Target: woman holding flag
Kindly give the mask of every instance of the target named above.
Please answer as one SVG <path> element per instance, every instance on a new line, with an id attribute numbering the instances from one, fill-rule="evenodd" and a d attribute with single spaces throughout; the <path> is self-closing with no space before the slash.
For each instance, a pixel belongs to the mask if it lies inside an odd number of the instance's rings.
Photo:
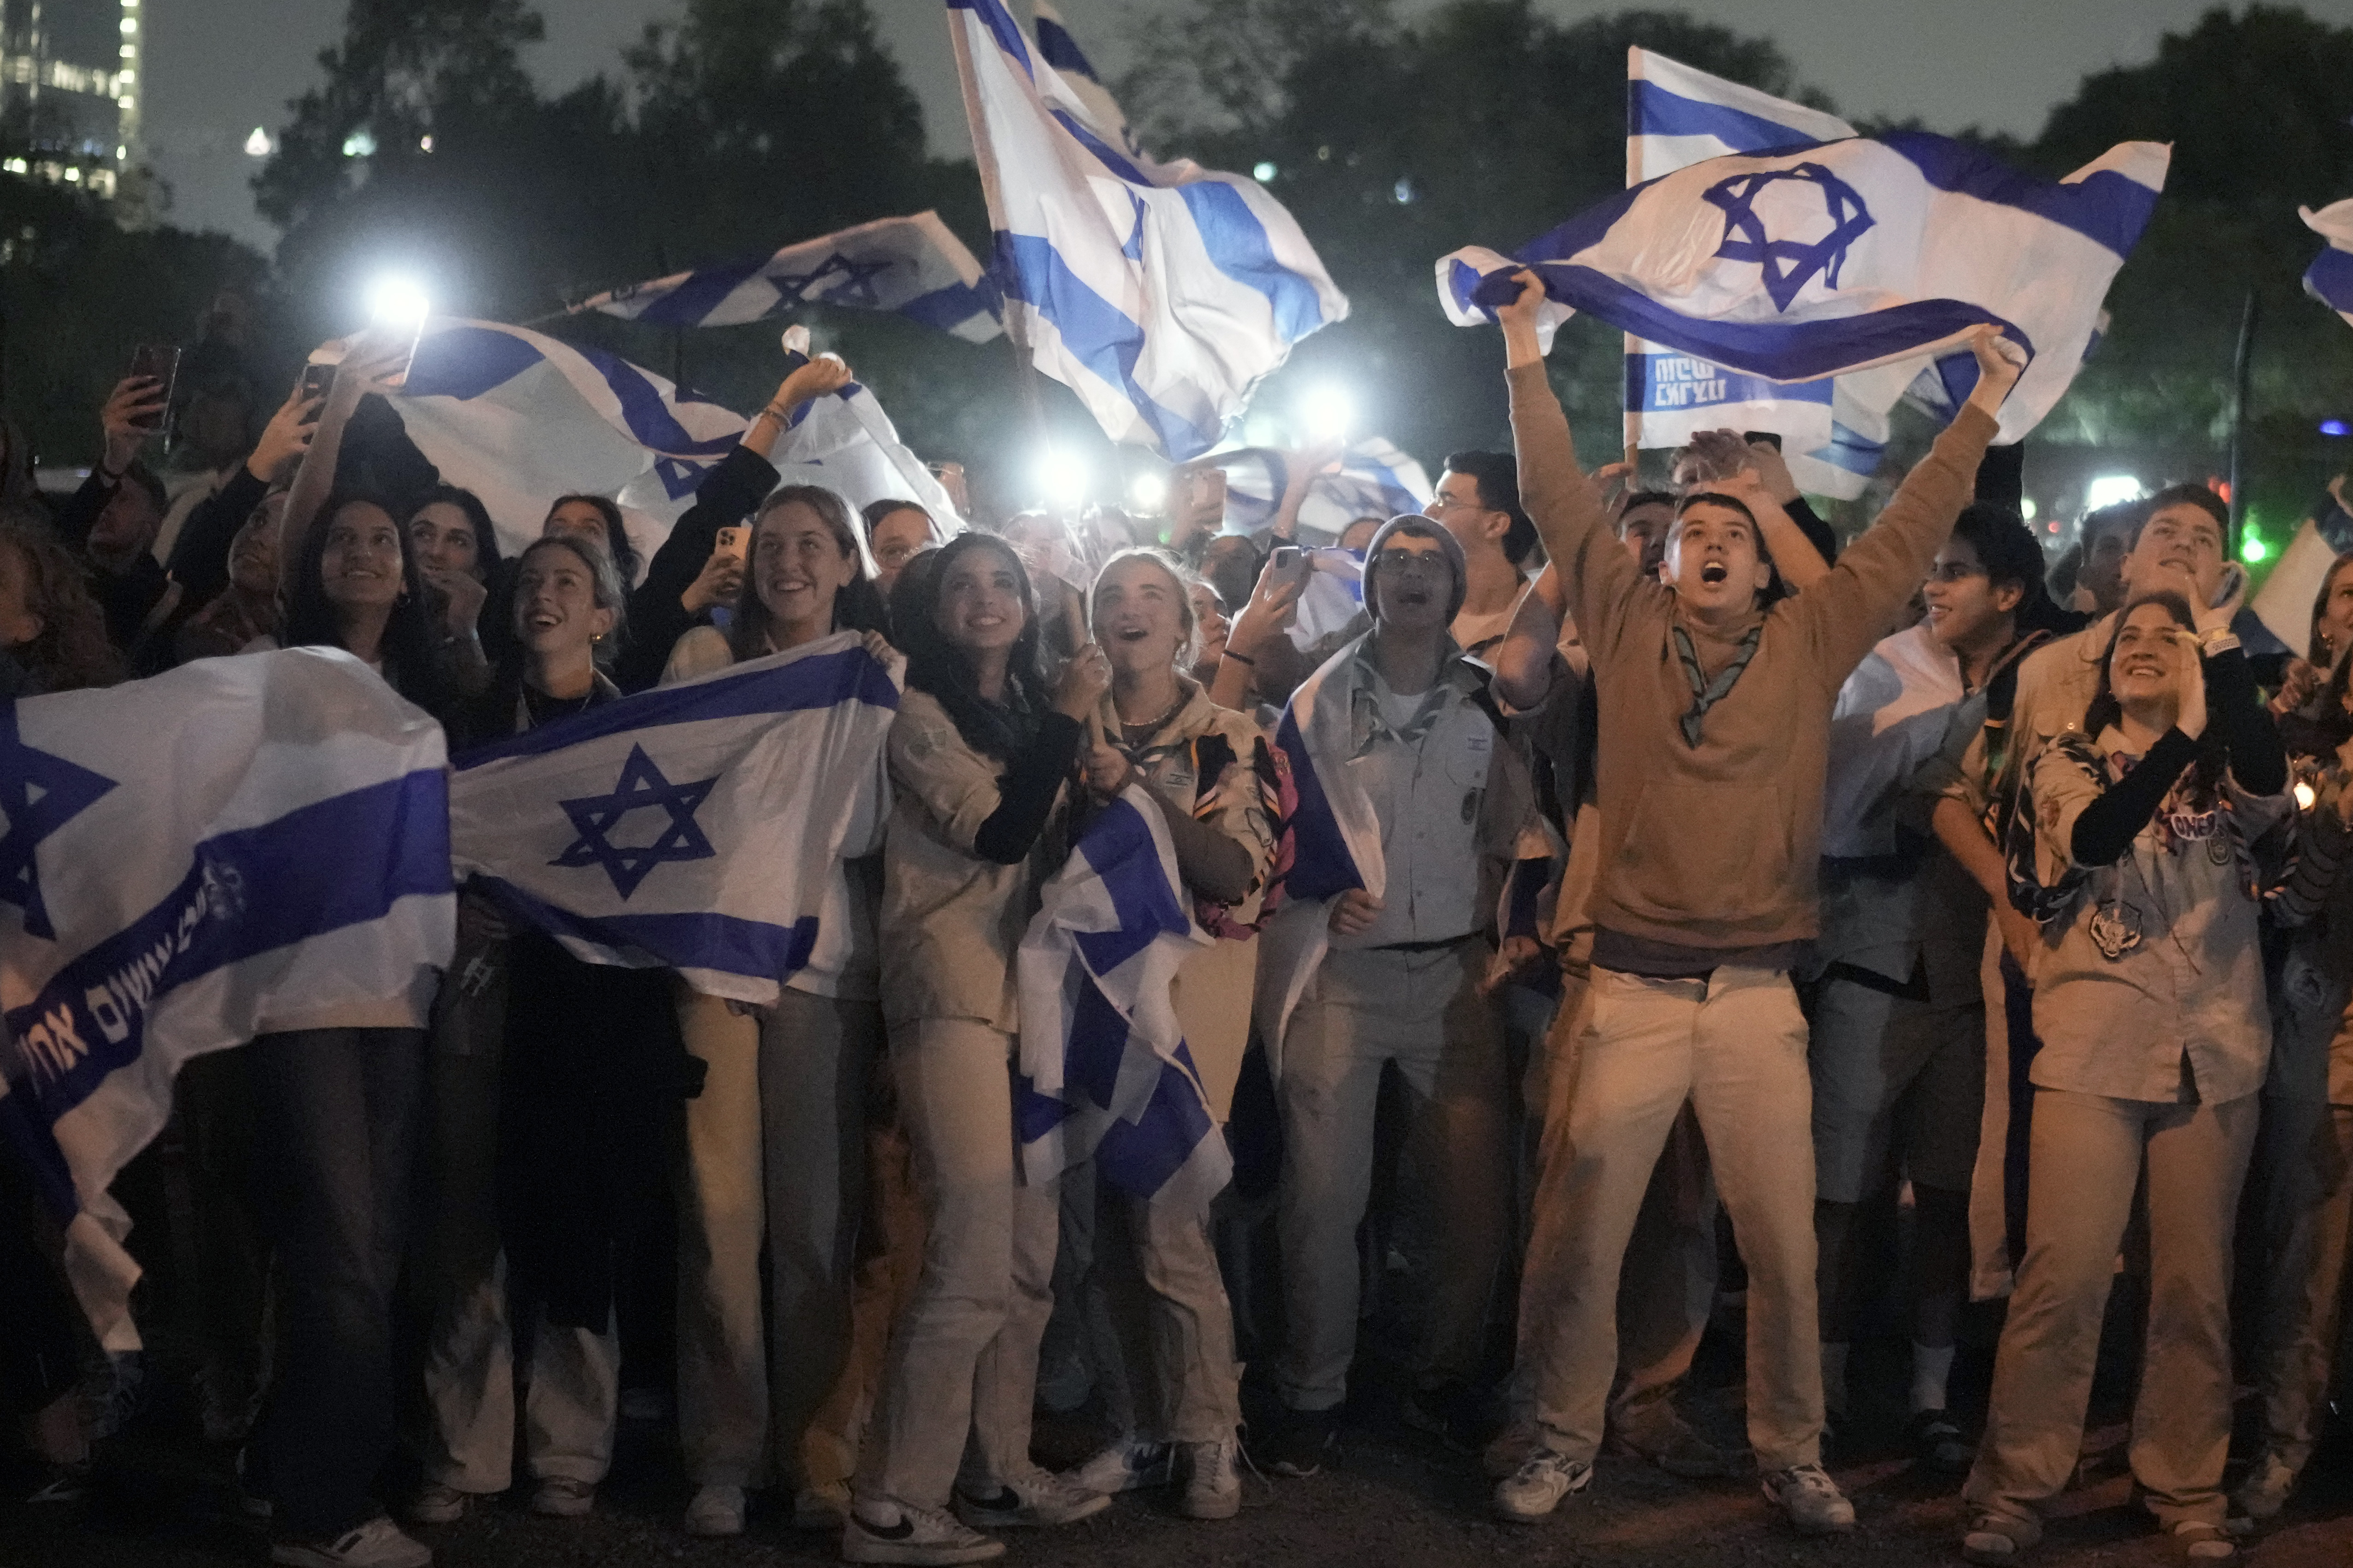
<path id="1" fill-rule="evenodd" d="M 1039 1340 L 1050 1310 L 1059 1184 L 1021 1184 L 1016 1168 L 1013 1065 L 1018 1011 L 1013 955 L 1060 847 L 1064 788 L 1113 674 L 1109 658 L 1092 643 L 1081 647 L 1051 687 L 1040 668 L 1039 613 L 1022 558 L 997 536 L 966 532 L 941 550 L 899 634 L 909 653 L 908 690 L 891 732 L 888 753 L 895 796 L 885 846 L 883 990 L 892 1068 L 927 1206 L 928 1234 L 922 1279 L 893 1336 L 872 1440 L 866 1446 L 842 1542 L 848 1562 L 929 1564 L 981 1562 L 1002 1554 L 1003 1545 L 971 1526 L 1060 1524 L 1098 1513 L 1110 1502 L 1037 1467 L 1028 1455 Z"/>
<path id="2" fill-rule="evenodd" d="M 1176 977 L 1172 1000 L 1210 1113 L 1220 1124 L 1229 1117 L 1248 1036 L 1257 948 L 1255 919 L 1274 847 L 1280 786 L 1270 746 L 1247 714 L 1219 707 L 1178 667 L 1190 661 L 1198 628 L 1195 604 L 1173 560 L 1152 549 L 1114 553 L 1097 576 L 1092 594 L 1093 630 L 1111 664 L 1113 683 L 1100 720 L 1105 739 L 1090 751 L 1090 780 L 1110 795 L 1138 784 L 1161 812 L 1199 924 L 1218 941 L 1191 953 Z M 1077 1483 L 1106 1495 L 1181 1478 L 1181 1510 L 1191 1518 L 1229 1519 L 1240 1509 L 1236 1431 L 1240 1422 L 1232 1315 L 1203 1215 L 1176 1195 L 1134 1198 L 1103 1185 L 1082 1234 L 1097 1242 L 1092 1258 L 1076 1260 L 1082 1313 L 1119 1438 L 1073 1475 Z M 1139 1410 L 1131 1378 L 1148 1371 L 1155 1404 Z M 1092 1162 L 1072 1174 L 1099 1175 Z"/>
<path id="3" fill-rule="evenodd" d="M 877 911 L 881 897 L 880 838 L 888 786 L 881 751 L 845 762 L 839 787 L 857 799 L 807 961 L 786 980 L 774 1006 L 753 1011 L 681 986 L 677 1004 L 689 1050 L 705 1066 L 704 1091 L 688 1102 L 679 1260 L 681 1426 L 690 1472 L 699 1487 L 684 1519 L 691 1534 L 728 1537 L 744 1530 L 744 1486 L 766 1466 L 794 1494 L 795 1522 L 807 1529 L 839 1526 L 848 1507 L 847 1441 L 826 1442 L 810 1426 L 845 1369 L 850 1341 L 855 1244 L 865 1196 L 865 1105 L 883 1040 Z M 867 652 L 898 675 L 903 663 L 883 637 L 887 619 L 871 556 L 847 501 L 824 487 L 791 484 L 773 491 L 755 511 L 729 631 L 697 626 L 678 640 L 662 677 L 665 685 L 810 645 L 839 631 L 861 634 Z M 769 1261 L 767 1334 L 764 1350 L 759 1258 L 764 1235 Z"/>

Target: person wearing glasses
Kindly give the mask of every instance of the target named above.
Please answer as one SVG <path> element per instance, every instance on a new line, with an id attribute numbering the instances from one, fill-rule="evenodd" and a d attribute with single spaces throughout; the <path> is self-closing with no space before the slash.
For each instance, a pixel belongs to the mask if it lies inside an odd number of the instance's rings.
<path id="1" fill-rule="evenodd" d="M 1482 658 L 1505 635 L 1525 584 L 1525 568 L 1538 542 L 1535 525 L 1521 507 L 1515 459 L 1508 453 L 1469 450 L 1450 455 L 1424 514 L 1440 523 L 1462 549 L 1465 582 L 1463 602 L 1449 629 L 1457 643 L 1470 657 Z"/>
<path id="2" fill-rule="evenodd" d="M 1823 1405 L 1819 1350 L 1808 1035 L 1788 971 L 1818 931 L 1816 889 L 1829 725 L 1838 689 L 1926 574 L 1964 505 L 2017 367 L 1983 328 L 1971 339 L 1981 378 L 1967 404 L 1879 519 L 1819 582 L 1764 609 L 1759 600 L 1771 579 L 1757 513 L 1776 504 L 1750 471 L 1680 498 L 1660 581 L 1644 578 L 1616 536 L 1598 487 L 1580 470 L 1567 423 L 1547 382 L 1535 320 L 1544 286 L 1522 269 L 1517 300 L 1500 308 L 1521 485 L 1589 653 L 1597 694 L 1598 868 L 1589 902 L 1594 935 L 1587 1022 L 1578 1042 L 1563 1180 L 1538 1189 L 1531 1258 L 1545 1258 L 1555 1304 L 1539 1342 L 1523 1342 L 1544 1446 L 1496 1487 L 1493 1505 L 1504 1520 L 1535 1523 L 1590 1482 L 1616 1365 L 1615 1307 L 1622 1259 L 1653 1169 L 1685 1099 L 1691 1100 L 1748 1271 L 1746 1420 L 1766 1499 L 1805 1534 L 1852 1530 L 1853 1510 L 1820 1463 Z"/>
<path id="3" fill-rule="evenodd" d="M 1290 912 L 1301 931 L 1322 921 L 1328 951 L 1301 950 L 1302 982 L 1273 1065 L 1285 1144 L 1278 1202 L 1287 1338 L 1276 1377 L 1287 1415 L 1259 1456 L 1277 1474 L 1313 1475 L 1334 1451 L 1359 1316 L 1358 1226 L 1366 1212 L 1373 1163 L 1375 1110 L 1385 1066 L 1396 1063 L 1412 1097 L 1420 1161 L 1446 1221 L 1411 1400 L 1428 1426 L 1463 1407 L 1482 1356 L 1487 1309 L 1507 1236 L 1508 1085 L 1502 1029 L 1482 984 L 1492 963 L 1498 892 L 1524 833 L 1545 838 L 1526 767 L 1502 735 L 1485 699 L 1486 671 L 1465 658 L 1447 629 L 1462 609 L 1469 575 L 1461 543 L 1438 522 L 1410 513 L 1391 519 L 1371 540 L 1363 584 L 1373 628 L 1341 649 L 1304 686 L 1284 718 L 1337 814 L 1369 814 L 1383 870 L 1378 897 L 1359 886 Z"/>

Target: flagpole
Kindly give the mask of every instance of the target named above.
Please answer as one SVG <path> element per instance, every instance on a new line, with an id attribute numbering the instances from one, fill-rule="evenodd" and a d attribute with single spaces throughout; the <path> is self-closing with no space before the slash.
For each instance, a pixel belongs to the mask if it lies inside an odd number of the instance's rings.
<path id="1" fill-rule="evenodd" d="M 1638 473 L 1641 416 L 1629 395 L 1633 383 L 1629 370 L 1640 350 L 1640 340 L 1632 332 L 1624 333 L 1620 398 L 1626 403 L 1623 416 L 1622 459 L 1628 468 L 1624 487 L 1629 495 L 1638 489 Z M 1630 133 L 1626 139 L 1626 185 L 1630 190 L 1640 183 L 1636 138 L 1633 134 L 1630 84 L 1639 50 L 1629 46 L 1630 85 Z"/>
<path id="2" fill-rule="evenodd" d="M 2241 325 L 2234 352 L 2232 416 L 2228 458 L 2230 537 L 2227 547 L 2232 560 L 2238 557 L 2246 507 L 2244 489 L 2245 438 L 2251 381 L 2252 351 L 2258 321 L 2258 297 L 2251 287 L 2245 295 Z"/>

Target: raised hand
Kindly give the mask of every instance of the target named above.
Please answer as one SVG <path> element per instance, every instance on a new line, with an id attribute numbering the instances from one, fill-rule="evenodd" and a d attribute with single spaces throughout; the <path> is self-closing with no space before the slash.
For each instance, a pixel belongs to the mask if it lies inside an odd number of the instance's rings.
<path id="1" fill-rule="evenodd" d="M 1058 711 L 1082 722 L 1098 714 L 1103 695 L 1109 690 L 1113 679 L 1109 658 L 1098 644 L 1090 641 L 1080 647 L 1064 667 L 1059 681 L 1054 706 Z"/>

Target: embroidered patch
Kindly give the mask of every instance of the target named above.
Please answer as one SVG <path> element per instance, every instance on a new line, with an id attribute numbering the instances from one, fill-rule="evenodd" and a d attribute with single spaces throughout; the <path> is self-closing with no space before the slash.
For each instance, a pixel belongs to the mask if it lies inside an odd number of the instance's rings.
<path id="1" fill-rule="evenodd" d="M 2088 933 L 2103 955 L 2110 961 L 2116 961 L 2138 946 L 2143 939 L 2141 916 L 2135 907 L 2118 900 L 2111 900 L 2097 906 L 2087 926 Z"/>
<path id="2" fill-rule="evenodd" d="M 914 761 L 925 761 L 944 749 L 954 732 L 949 726 L 926 724 L 913 730 L 904 744 L 905 752 Z"/>

